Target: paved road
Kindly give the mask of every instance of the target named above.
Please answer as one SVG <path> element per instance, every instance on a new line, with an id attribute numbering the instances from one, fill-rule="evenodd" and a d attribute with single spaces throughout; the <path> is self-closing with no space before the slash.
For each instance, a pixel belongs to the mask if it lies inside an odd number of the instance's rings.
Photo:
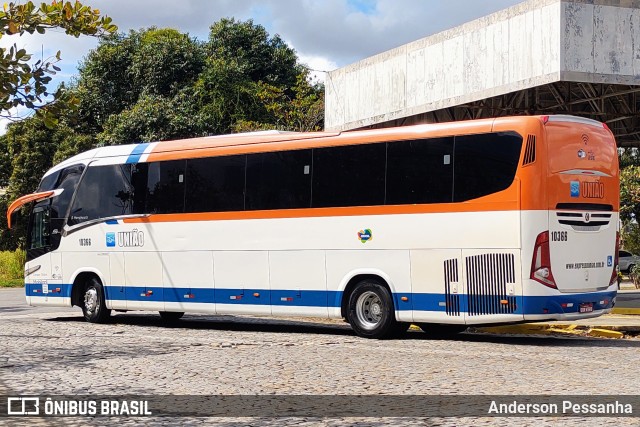
<path id="1" fill-rule="evenodd" d="M 0 290 L 0 394 L 162 394 L 389 394 L 412 395 L 445 394 L 637 394 L 640 365 L 636 363 L 640 348 L 640 339 L 618 340 L 588 338 L 462 334 L 453 339 L 427 339 L 425 333 L 411 332 L 403 340 L 375 341 L 357 338 L 346 324 L 333 321 L 287 319 L 269 320 L 246 317 L 216 316 L 186 316 L 177 326 L 165 326 L 154 313 L 116 315 L 110 324 L 96 325 L 84 323 L 79 309 L 26 308 L 22 298 L 22 290 Z M 491 424 L 506 425 L 603 425 L 603 420 L 595 418 L 483 419 L 356 419 L 216 419 L 198 418 L 187 420 L 154 419 L 155 424 L 226 425 L 447 425 Z M 638 425 L 638 418 L 621 418 L 607 421 L 617 425 Z M 87 420 L 65 419 L 65 425 L 85 425 Z M 138 425 L 139 419 L 118 419 L 121 425 Z M 90 424 L 107 425 L 115 421 L 98 418 Z M 42 424 L 62 425 L 59 419 L 43 419 Z"/>

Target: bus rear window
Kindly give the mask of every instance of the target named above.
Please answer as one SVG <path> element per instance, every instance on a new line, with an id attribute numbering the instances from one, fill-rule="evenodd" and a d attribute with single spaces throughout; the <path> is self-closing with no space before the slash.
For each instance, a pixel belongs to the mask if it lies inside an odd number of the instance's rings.
<path id="1" fill-rule="evenodd" d="M 519 161 L 523 138 L 515 133 L 489 133 L 491 134 L 468 135 L 455 137 L 454 159 L 454 187 L 453 202 L 461 202 L 477 198 L 504 190 L 509 187 L 514 180 Z"/>
<path id="2" fill-rule="evenodd" d="M 613 136 L 604 127 L 600 128 L 588 125 L 580 125 L 570 122 L 558 122 L 549 122 L 546 126 L 549 153 L 548 157 L 550 172 L 555 173 L 574 170 L 592 170 L 601 171 L 614 176 L 617 167 L 617 148 Z"/>

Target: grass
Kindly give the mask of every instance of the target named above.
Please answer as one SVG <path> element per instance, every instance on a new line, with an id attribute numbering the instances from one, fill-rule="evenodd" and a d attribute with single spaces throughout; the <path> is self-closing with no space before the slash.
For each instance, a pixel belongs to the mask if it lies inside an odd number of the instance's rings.
<path id="1" fill-rule="evenodd" d="M 25 260 L 25 252 L 21 250 L 17 250 L 12 252 L 8 251 L 4 251 L 0 252 L 0 287 L 20 287 L 24 285 L 23 271 Z"/>
<path id="2" fill-rule="evenodd" d="M 24 287 L 24 279 L 6 279 L 0 278 L 0 288 L 11 288 Z"/>

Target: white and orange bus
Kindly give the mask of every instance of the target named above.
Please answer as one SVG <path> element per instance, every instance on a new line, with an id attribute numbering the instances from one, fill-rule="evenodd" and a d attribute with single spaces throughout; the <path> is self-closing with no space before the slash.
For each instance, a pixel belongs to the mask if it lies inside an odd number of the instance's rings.
<path id="1" fill-rule="evenodd" d="M 571 115 L 503 118 L 340 133 L 253 133 L 99 148 L 78 155 L 48 170 L 36 192 L 14 201 L 6 215 L 31 202 L 27 245 L 28 260 L 25 267 L 26 297 L 30 305 L 80 306 L 89 322 L 105 322 L 113 311 L 153 310 L 169 321 L 188 313 L 235 314 L 345 318 L 359 336 L 380 338 L 405 330 L 412 322 L 431 332 L 458 332 L 470 325 L 587 318 L 610 312 L 615 303 L 619 196 L 619 175 L 616 144 L 610 130 L 602 123 Z"/>

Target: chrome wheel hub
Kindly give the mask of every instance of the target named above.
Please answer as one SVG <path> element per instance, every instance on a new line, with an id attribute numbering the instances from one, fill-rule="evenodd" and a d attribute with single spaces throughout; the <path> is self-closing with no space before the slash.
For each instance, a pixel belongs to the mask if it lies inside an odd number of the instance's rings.
<path id="1" fill-rule="evenodd" d="M 88 313 L 94 313 L 98 306 L 98 296 L 97 292 L 95 288 L 89 288 L 85 293 L 84 298 L 84 302 L 85 308 Z"/>
<path id="2" fill-rule="evenodd" d="M 359 322 L 364 329 L 370 330 L 375 328 L 381 322 L 383 313 L 383 304 L 380 298 L 375 292 L 367 291 L 358 297 L 356 304 L 356 314 Z"/>

